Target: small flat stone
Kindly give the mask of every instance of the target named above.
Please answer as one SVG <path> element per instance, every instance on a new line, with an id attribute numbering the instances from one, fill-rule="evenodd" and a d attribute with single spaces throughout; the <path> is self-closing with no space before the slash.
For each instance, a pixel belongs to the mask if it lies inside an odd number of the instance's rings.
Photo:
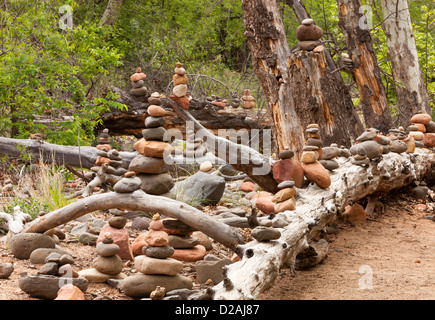
<path id="1" fill-rule="evenodd" d="M 294 151 L 290 150 L 285 150 L 281 151 L 278 155 L 278 158 L 281 159 L 289 159 L 293 158 L 294 154 Z"/>
<path id="2" fill-rule="evenodd" d="M 277 188 L 280 189 L 289 188 L 293 188 L 295 186 L 295 182 L 292 180 L 288 180 L 284 181 L 278 184 Z"/>
<path id="3" fill-rule="evenodd" d="M 138 177 L 134 176 L 135 177 L 125 177 L 121 179 L 114 185 L 113 189 L 115 192 L 122 193 L 130 193 L 140 189 L 142 183 L 140 179 Z"/>
<path id="4" fill-rule="evenodd" d="M 258 241 L 267 241 L 279 239 L 281 235 L 280 231 L 272 227 L 268 227 L 258 226 L 251 230 L 251 233 L 252 237 Z"/>
<path id="5" fill-rule="evenodd" d="M 183 249 L 192 248 L 199 244 L 199 239 L 194 237 L 189 236 L 169 235 L 168 234 L 169 243 L 167 243 L 175 249 Z"/>
<path id="6" fill-rule="evenodd" d="M 145 119 L 145 127 L 148 128 L 154 128 L 163 126 L 166 122 L 166 121 L 165 117 L 160 116 L 158 117 L 150 116 Z"/>
<path id="7" fill-rule="evenodd" d="M 104 243 L 101 241 L 102 242 L 98 242 L 96 246 L 96 253 L 100 255 L 105 257 L 109 257 L 114 255 L 118 253 L 120 250 L 119 246 L 113 243 L 109 244 Z"/>
<path id="8" fill-rule="evenodd" d="M 153 258 L 161 259 L 165 259 L 170 257 L 172 256 L 174 252 L 174 248 L 172 246 L 168 245 L 160 246 L 159 247 L 147 245 L 143 247 L 142 248 L 142 252 L 147 256 Z"/>
<path id="9" fill-rule="evenodd" d="M 159 127 L 153 128 L 149 128 L 145 129 L 142 131 L 142 135 L 145 140 L 150 140 L 165 141 L 165 135 L 167 131 L 164 127 L 160 126 Z"/>

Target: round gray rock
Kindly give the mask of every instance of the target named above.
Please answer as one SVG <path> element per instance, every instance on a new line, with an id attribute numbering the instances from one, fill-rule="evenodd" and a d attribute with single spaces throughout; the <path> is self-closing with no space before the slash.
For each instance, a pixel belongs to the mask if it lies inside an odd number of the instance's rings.
<path id="1" fill-rule="evenodd" d="M 42 248 L 55 248 L 55 242 L 53 238 L 47 235 L 38 233 L 20 233 L 22 234 L 17 234 L 12 237 L 10 241 L 10 248 L 12 253 L 16 258 L 21 259 L 29 259 L 31 254 L 35 249 Z"/>

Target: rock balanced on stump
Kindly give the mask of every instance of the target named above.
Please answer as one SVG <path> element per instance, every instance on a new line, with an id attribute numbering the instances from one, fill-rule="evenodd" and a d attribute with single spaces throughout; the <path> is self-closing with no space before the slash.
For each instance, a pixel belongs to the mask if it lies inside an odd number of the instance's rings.
<path id="1" fill-rule="evenodd" d="M 168 172 L 169 171 L 164 160 L 164 156 L 172 152 L 172 146 L 165 142 L 166 129 L 164 129 L 166 110 L 161 107 L 161 102 L 158 93 L 153 93 L 149 99 L 151 105 L 147 108 L 148 116 L 145 121 L 145 128 L 142 132 L 143 138 L 138 141 L 134 144 L 134 148 L 140 155 L 132 159 L 129 168 L 141 182 L 140 188 L 146 193 L 156 195 L 160 195 L 169 191 L 174 185 L 172 177 Z"/>
<path id="2" fill-rule="evenodd" d="M 173 94 L 168 97 L 173 100 L 179 104 L 183 109 L 188 110 L 189 106 L 190 100 L 187 93 L 188 87 L 187 88 L 188 79 L 185 68 L 183 66 L 179 61 L 174 70 L 173 83 L 174 87 L 173 88 Z"/>
<path id="3" fill-rule="evenodd" d="M 315 25 L 313 19 L 304 19 L 301 24 L 296 30 L 296 36 L 299 41 L 298 44 L 301 50 L 310 51 L 314 50 L 319 44 L 318 40 L 322 39 L 323 34 L 323 30 L 319 27 Z"/>

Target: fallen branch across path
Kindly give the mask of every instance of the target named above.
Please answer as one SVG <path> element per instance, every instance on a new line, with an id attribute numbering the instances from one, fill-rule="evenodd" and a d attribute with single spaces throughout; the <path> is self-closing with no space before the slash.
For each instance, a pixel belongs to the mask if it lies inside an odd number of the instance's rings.
<path id="1" fill-rule="evenodd" d="M 120 193 L 112 192 L 93 195 L 79 200 L 73 203 L 38 218 L 24 226 L 23 233 L 42 233 L 48 230 L 75 219 L 85 214 L 100 210 L 117 209 L 158 213 L 177 219 L 197 230 L 201 231 L 216 241 L 233 250 L 244 241 L 236 229 L 229 226 L 216 220 L 199 210 L 187 204 L 171 199 L 147 194 L 140 189 L 132 193 Z"/>
<path id="2" fill-rule="evenodd" d="M 431 173 L 432 169 L 435 165 L 435 153 L 425 148 L 417 148 L 415 153 L 411 154 L 405 153 L 390 153 L 383 155 L 379 161 L 372 160 L 368 168 L 350 164 L 350 159 L 339 158 L 340 167 L 331 174 L 331 186 L 327 189 L 322 189 L 311 183 L 306 189 L 298 189 L 296 211 L 286 211 L 277 215 L 290 222 L 285 228 L 280 228 L 281 236 L 278 240 L 267 242 L 259 242 L 255 240 L 240 246 L 236 251 L 243 258 L 239 261 L 227 266 L 224 274 L 226 279 L 213 287 L 214 299 L 219 300 L 224 299 L 245 300 L 258 298 L 260 294 L 272 286 L 282 267 L 294 268 L 297 255 L 309 246 L 309 241 L 315 237 L 323 228 L 335 220 L 348 204 L 352 204 L 368 196 L 385 194 L 391 191 L 408 185 L 415 180 L 422 180 Z"/>

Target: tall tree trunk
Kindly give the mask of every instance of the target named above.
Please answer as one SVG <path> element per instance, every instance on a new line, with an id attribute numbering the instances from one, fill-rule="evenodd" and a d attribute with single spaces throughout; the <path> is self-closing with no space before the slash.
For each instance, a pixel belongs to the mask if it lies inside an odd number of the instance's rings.
<path id="1" fill-rule="evenodd" d="M 386 34 L 389 58 L 392 65 L 393 77 L 396 82 L 396 93 L 399 115 L 399 124 L 406 127 L 410 122 L 410 118 L 416 113 L 427 113 L 431 114 L 428 92 L 423 80 L 423 76 L 420 65 L 414 35 L 412 30 L 411 21 L 407 0 L 381 0 L 384 19 L 383 23 Z"/>
<path id="2" fill-rule="evenodd" d="M 350 146 L 351 142 L 350 137 L 356 138 L 363 130 L 362 124 L 354 111 L 352 102 L 346 87 L 339 74 L 330 71 L 336 69 L 335 64 L 326 49 L 318 53 L 302 51 L 291 53 L 286 37 L 283 24 L 275 0 L 259 0 L 249 1 L 245 0 L 241 2 L 244 13 L 245 37 L 247 37 L 252 56 L 253 67 L 262 86 L 268 108 L 272 114 L 276 131 L 276 138 L 280 151 L 287 147 L 293 149 L 296 155 L 300 155 L 304 142 L 303 138 L 304 128 L 311 123 L 319 123 L 323 144 L 337 143 Z"/>
<path id="3" fill-rule="evenodd" d="M 367 127 L 375 127 L 385 134 L 393 125 L 393 123 L 388 104 L 379 66 L 378 65 L 376 55 L 374 51 L 372 39 L 367 24 L 362 24 L 363 18 L 363 14 L 361 11 L 361 4 L 360 0 L 337 0 L 340 16 L 339 25 L 345 37 L 348 52 L 350 53 L 353 64 L 352 72 L 359 89 L 360 95 L 360 103 L 363 111 L 365 123 Z"/>
<path id="4" fill-rule="evenodd" d="M 123 0 L 109 0 L 100 22 L 101 25 L 114 25 L 114 24 L 119 13 L 122 5 Z"/>
<path id="5" fill-rule="evenodd" d="M 275 135 L 279 151 L 289 148 L 295 151 L 296 156 L 300 154 L 304 145 L 303 136 L 303 129 L 296 110 L 289 78 L 290 77 L 287 60 L 291 53 L 286 38 L 282 21 L 275 1 L 269 0 L 256 0 L 252 1 L 242 0 L 242 8 L 244 12 L 244 22 L 245 32 L 251 52 L 254 70 L 261 84 L 265 98 L 267 107 L 271 112 L 276 130 Z"/>

